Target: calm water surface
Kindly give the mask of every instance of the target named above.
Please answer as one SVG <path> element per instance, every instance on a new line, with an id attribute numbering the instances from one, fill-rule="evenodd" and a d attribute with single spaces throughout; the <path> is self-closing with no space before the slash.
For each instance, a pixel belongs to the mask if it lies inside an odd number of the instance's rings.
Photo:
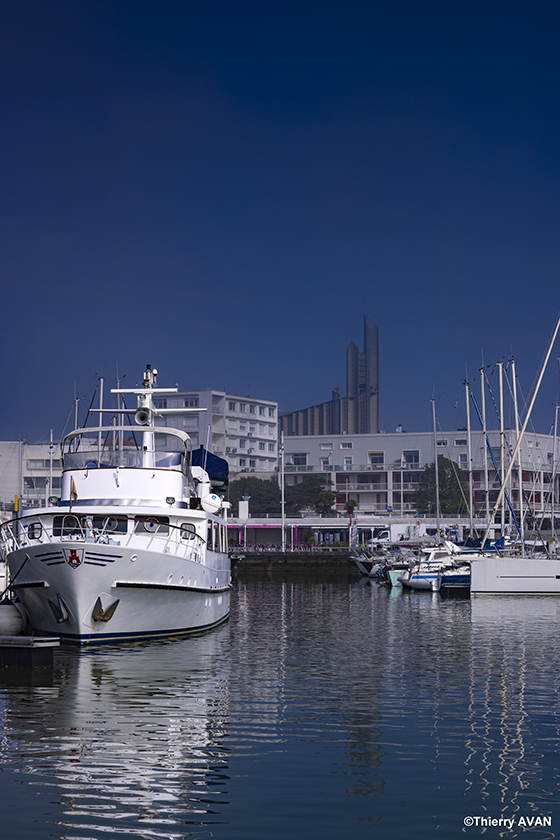
<path id="1" fill-rule="evenodd" d="M 202 638 L 91 651 L 60 648 L 50 684 L 30 686 L 0 686 L 1 732 L 1 805 L 3 836 L 12 838 L 81 840 L 107 838 L 265 840 L 300 838 L 529 838 L 560 838 L 560 702 L 558 637 L 560 598 L 510 598 L 443 601 L 433 593 L 392 591 L 364 581 L 319 581 L 310 578 L 289 581 L 240 579 L 235 586 L 230 623 Z"/>

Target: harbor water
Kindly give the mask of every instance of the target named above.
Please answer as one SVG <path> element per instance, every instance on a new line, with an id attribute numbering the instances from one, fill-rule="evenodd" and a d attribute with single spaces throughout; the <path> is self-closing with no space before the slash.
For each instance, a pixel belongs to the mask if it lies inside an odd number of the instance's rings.
<path id="1" fill-rule="evenodd" d="M 244 575 L 241 570 L 234 586 L 230 622 L 204 636 L 155 643 L 84 650 L 66 646 L 56 651 L 53 674 L 3 674 L 0 688 L 2 781 L 0 789 L 3 835 L 24 840 L 99 840 L 103 838 L 142 838 L 146 840 L 260 840 L 366 838 L 560 838 L 560 658 L 558 652 L 560 599 L 531 597 L 443 600 L 437 593 L 392 590 L 344 573 L 337 577 Z"/>

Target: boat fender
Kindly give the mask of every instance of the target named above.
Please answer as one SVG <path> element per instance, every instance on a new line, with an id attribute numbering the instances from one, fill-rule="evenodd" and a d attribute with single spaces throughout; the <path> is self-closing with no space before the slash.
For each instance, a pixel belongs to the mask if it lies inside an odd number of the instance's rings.
<path id="1" fill-rule="evenodd" d="M 24 631 L 27 624 L 25 612 L 16 603 L 6 600 L 0 601 L 0 636 L 15 636 L 19 635 Z"/>

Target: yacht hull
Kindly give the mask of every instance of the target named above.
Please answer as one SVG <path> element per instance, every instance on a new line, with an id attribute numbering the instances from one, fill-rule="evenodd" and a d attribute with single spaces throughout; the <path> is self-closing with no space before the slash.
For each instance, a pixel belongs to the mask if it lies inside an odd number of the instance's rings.
<path id="1" fill-rule="evenodd" d="M 226 555 L 216 554 L 205 565 L 186 558 L 132 547 L 66 541 L 44 545 L 30 545 L 10 554 L 8 558 L 13 589 L 19 598 L 35 631 L 83 644 L 98 642 L 135 640 L 198 633 L 216 626 L 228 619 L 230 598 L 229 563 Z"/>

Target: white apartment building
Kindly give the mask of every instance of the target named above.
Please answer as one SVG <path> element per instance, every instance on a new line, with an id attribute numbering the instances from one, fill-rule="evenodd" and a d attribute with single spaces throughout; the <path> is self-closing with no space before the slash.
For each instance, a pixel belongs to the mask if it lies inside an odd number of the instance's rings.
<path id="1" fill-rule="evenodd" d="M 0 441 L 0 508 L 5 511 L 13 511 L 16 505 L 28 507 L 33 506 L 45 506 L 51 496 L 59 497 L 61 488 L 61 469 L 60 450 L 57 445 L 44 443 L 32 444 L 22 441 Z"/>
<path id="2" fill-rule="evenodd" d="M 336 494 L 336 511 L 344 511 L 347 500 L 355 499 L 361 513 L 411 513 L 415 511 L 414 495 L 425 467 L 434 462 L 434 436 L 432 432 L 390 433 L 351 435 L 291 436 L 284 438 L 286 484 L 304 481 L 306 474 L 321 475 Z M 552 479 L 554 473 L 556 488 L 555 499 L 558 500 L 558 464 L 552 465 L 555 450 L 553 436 L 531 433 L 526 433 L 521 446 L 521 477 L 525 512 L 528 503 L 536 515 L 550 515 Z M 472 485 L 475 513 L 484 517 L 487 499 L 492 509 L 499 491 L 499 474 L 501 470 L 500 432 L 487 432 L 498 469 L 498 474 L 486 446 L 482 431 L 471 432 Z M 437 451 L 469 472 L 469 443 L 466 430 L 437 433 Z M 516 466 L 506 487 L 515 511 L 519 510 L 519 472 Z M 505 473 L 516 444 L 515 431 L 505 430 Z"/>
<path id="3" fill-rule="evenodd" d="M 156 407 L 174 409 L 172 414 L 156 417 L 155 424 L 162 427 L 162 434 L 166 439 L 157 442 L 168 451 L 174 451 L 179 444 L 176 437 L 164 435 L 163 428 L 167 426 L 184 430 L 191 437 L 193 449 L 201 445 L 229 462 L 230 479 L 247 472 L 265 475 L 276 475 L 278 451 L 277 441 L 278 407 L 277 402 L 229 394 L 215 390 L 183 391 L 154 400 Z M 61 462 L 59 445 L 44 443 L 32 444 L 22 441 L 0 441 L 0 509 L 13 512 L 16 502 L 21 507 L 46 506 L 50 497 L 59 497 L 61 486 Z M 108 407 L 103 413 L 103 424 L 110 424 L 112 414 L 118 420 L 118 409 Z M 141 428 L 131 421 L 131 436 Z"/>
<path id="4" fill-rule="evenodd" d="M 230 470 L 230 480 L 240 473 L 274 473 L 277 467 L 278 447 L 278 402 L 229 394 L 223 391 L 211 390 L 183 391 L 154 401 L 157 408 L 185 409 L 184 413 L 179 412 L 156 418 L 156 425 L 183 429 L 191 437 L 193 448 L 201 446 L 228 461 Z M 174 439 L 169 436 L 169 447 Z"/>

